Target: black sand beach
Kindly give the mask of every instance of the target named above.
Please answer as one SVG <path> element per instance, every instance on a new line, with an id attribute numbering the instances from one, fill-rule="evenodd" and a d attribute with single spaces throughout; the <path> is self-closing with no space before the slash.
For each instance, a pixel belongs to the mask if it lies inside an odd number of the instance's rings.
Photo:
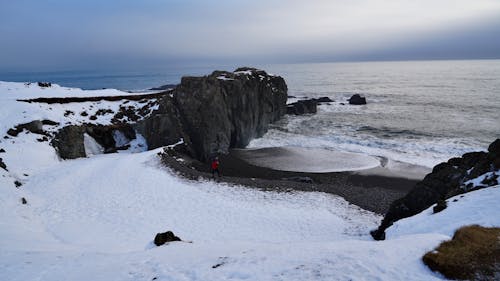
<path id="1" fill-rule="evenodd" d="M 231 150 L 229 154 L 219 156 L 223 176 L 214 180 L 222 182 L 267 190 L 286 192 L 299 191 L 313 191 L 331 193 L 342 197 L 349 202 L 367 210 L 382 214 L 386 212 L 393 201 L 404 196 L 418 181 L 410 179 L 377 175 L 363 175 L 353 172 L 310 173 L 282 171 L 253 165 L 244 160 L 244 154 L 239 150 Z M 171 151 L 162 154 L 162 162 L 180 175 L 192 180 L 198 180 L 202 178 L 212 178 L 208 164 L 202 163 Z"/>

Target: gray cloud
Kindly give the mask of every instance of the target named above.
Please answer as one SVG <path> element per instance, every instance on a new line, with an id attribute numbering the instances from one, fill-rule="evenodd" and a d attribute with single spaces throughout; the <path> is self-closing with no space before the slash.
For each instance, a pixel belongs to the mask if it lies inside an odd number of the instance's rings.
<path id="1" fill-rule="evenodd" d="M 500 57 L 499 36 L 500 1 L 490 0 L 465 1 L 461 0 L 420 1 L 398 0 L 367 0 L 349 1 L 345 0 L 287 1 L 219 1 L 215 2 L 188 0 L 170 1 L 149 0 L 139 1 L 58 0 L 44 1 L 25 0 L 13 1 L 0 0 L 0 37 L 2 41 L 0 52 L 1 70 L 62 69 L 129 67 L 134 68 L 173 63 L 250 63 L 349 60 L 460 58 Z"/>

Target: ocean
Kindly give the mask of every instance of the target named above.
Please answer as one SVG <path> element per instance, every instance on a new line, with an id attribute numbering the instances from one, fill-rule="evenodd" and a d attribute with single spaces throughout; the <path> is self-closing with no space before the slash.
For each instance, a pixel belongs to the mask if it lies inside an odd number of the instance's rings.
<path id="1" fill-rule="evenodd" d="M 253 140 L 249 146 L 253 148 L 277 146 L 305 147 L 361 153 L 386 158 L 392 161 L 431 167 L 438 163 L 470 151 L 485 150 L 492 141 L 500 137 L 500 60 L 465 60 L 461 61 L 417 61 L 330 63 L 262 65 L 256 66 L 271 73 L 285 77 L 290 95 L 298 98 L 329 97 L 335 102 L 318 106 L 318 114 L 301 116 L 287 116 L 272 126 L 264 137 Z M 179 67 L 156 71 L 128 72 L 92 72 L 8 73 L 0 74 L 0 81 L 51 81 L 65 86 L 89 89 L 112 88 L 135 91 L 161 85 L 178 83 L 183 75 L 205 75 L 216 69 L 211 66 L 197 67 Z M 368 105 L 356 106 L 348 104 L 347 99 L 355 93 L 366 97 Z"/>

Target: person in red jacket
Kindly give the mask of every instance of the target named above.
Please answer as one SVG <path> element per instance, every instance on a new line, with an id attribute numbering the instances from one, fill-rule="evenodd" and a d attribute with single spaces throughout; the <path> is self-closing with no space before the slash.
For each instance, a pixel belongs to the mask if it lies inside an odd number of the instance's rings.
<path id="1" fill-rule="evenodd" d="M 211 167 L 212 176 L 215 180 L 215 174 L 216 172 L 219 178 L 221 176 L 219 168 L 219 164 L 220 165 L 218 157 L 216 157 L 212 160 Z"/>

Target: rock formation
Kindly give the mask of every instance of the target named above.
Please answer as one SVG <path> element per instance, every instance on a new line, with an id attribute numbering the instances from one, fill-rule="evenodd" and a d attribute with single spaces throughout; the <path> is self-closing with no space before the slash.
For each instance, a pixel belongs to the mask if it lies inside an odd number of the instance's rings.
<path id="1" fill-rule="evenodd" d="M 287 106 L 287 114 L 292 115 L 294 115 L 313 114 L 317 112 L 317 104 L 318 104 L 315 100 L 312 99 L 308 100 L 301 100 L 288 105 Z"/>
<path id="2" fill-rule="evenodd" d="M 480 188 L 496 185 L 498 184 L 498 177 L 495 173 L 491 173 L 491 176 L 485 176 L 483 180 L 476 186 L 468 181 L 476 178 L 489 172 L 493 172 L 500 169 L 500 139 L 496 139 L 488 148 L 488 152 L 473 152 L 464 154 L 462 157 L 450 159 L 446 162 L 436 165 L 431 173 L 425 176 L 425 178 L 420 182 L 404 197 L 393 202 L 378 229 L 371 232 L 374 239 L 379 240 L 385 239 L 385 230 L 397 220 L 415 215 L 426 209 L 436 203 L 456 195 Z"/>
<path id="3" fill-rule="evenodd" d="M 349 104 L 356 105 L 362 105 L 366 104 L 366 99 L 365 97 L 361 97 L 359 94 L 355 94 L 348 100 L 349 102 Z"/>
<path id="4" fill-rule="evenodd" d="M 287 88 L 284 79 L 278 76 L 269 75 L 264 71 L 251 68 L 239 68 L 235 72 L 215 71 L 210 75 L 202 77 L 183 77 L 180 84 L 173 91 L 171 96 L 167 95 L 162 99 L 160 109 L 144 121 L 145 127 L 161 128 L 164 132 L 151 132 L 157 135 L 146 134 L 145 137 L 150 148 L 171 144 L 182 138 L 190 147 L 194 157 L 202 161 L 206 161 L 213 155 L 217 153 L 226 153 L 229 148 L 241 148 L 246 146 L 252 138 L 260 137 L 267 131 L 269 124 L 278 120 L 284 115 L 286 110 Z M 161 123 L 172 124 L 169 128 L 165 128 Z"/>
<path id="5" fill-rule="evenodd" d="M 108 151 L 112 151 L 114 142 L 111 134 L 115 129 L 129 131 L 130 126 L 145 137 L 149 150 L 183 141 L 184 152 L 201 161 L 206 161 L 215 154 L 228 152 L 229 148 L 243 148 L 254 138 L 262 136 L 268 129 L 269 124 L 278 120 L 286 113 L 287 87 L 284 79 L 278 76 L 269 75 L 264 71 L 251 68 L 239 68 L 235 72 L 215 71 L 210 75 L 202 77 L 183 77 L 180 84 L 172 90 L 151 96 L 159 101 L 159 108 L 140 121 L 138 116 L 133 124 L 116 122 L 111 126 L 82 125 L 78 126 L 67 126 L 58 133 L 52 142 L 62 158 L 67 159 L 84 157 L 83 134 L 87 133 Z"/>
<path id="6" fill-rule="evenodd" d="M 175 235 L 172 231 L 166 231 L 168 232 L 161 233 L 157 233 L 154 239 L 154 243 L 156 246 L 160 246 L 168 242 L 179 241 L 181 241 L 181 239 Z"/>
<path id="7" fill-rule="evenodd" d="M 317 105 L 324 103 L 332 102 L 334 101 L 327 97 L 321 97 L 319 98 L 315 98 L 303 100 L 300 100 L 296 102 L 287 105 L 287 109 L 286 113 L 290 115 L 294 115 L 313 114 L 317 112 Z"/>
<path id="8" fill-rule="evenodd" d="M 62 128 L 55 136 L 51 143 L 55 148 L 59 155 L 63 159 L 73 159 L 81 157 L 86 157 L 86 153 L 84 143 L 84 134 L 87 134 L 96 140 L 96 142 L 104 148 L 104 153 L 111 153 L 121 149 L 125 149 L 129 147 L 123 147 L 117 146 L 114 137 L 114 133 L 117 131 L 121 132 L 124 136 L 130 140 L 136 139 L 135 131 L 130 124 L 112 125 L 105 126 L 103 125 L 85 124 L 83 125 L 72 125 Z"/>

